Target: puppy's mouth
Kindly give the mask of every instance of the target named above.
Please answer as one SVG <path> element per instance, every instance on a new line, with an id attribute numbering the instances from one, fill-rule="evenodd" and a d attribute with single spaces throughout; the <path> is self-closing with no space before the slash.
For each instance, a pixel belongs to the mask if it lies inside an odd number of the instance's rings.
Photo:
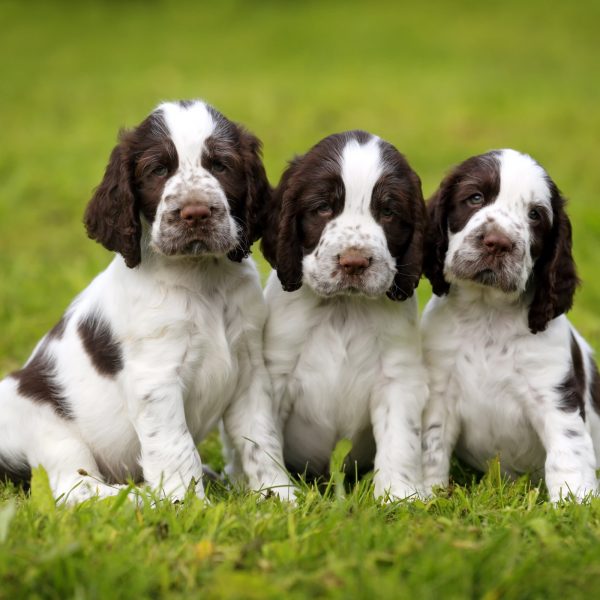
<path id="1" fill-rule="evenodd" d="M 490 268 L 486 268 L 478 272 L 474 275 L 473 279 L 479 283 L 490 286 L 496 287 L 498 283 L 498 277 L 496 273 Z"/>
<path id="2" fill-rule="evenodd" d="M 214 235 L 200 236 L 182 236 L 178 238 L 162 239 L 152 245 L 160 253 L 167 256 L 186 256 L 190 257 L 210 255 L 224 255 L 233 250 L 236 245 L 236 241 L 231 236 L 223 234 L 218 235 Z"/>
<path id="3" fill-rule="evenodd" d="M 206 253 L 211 251 L 210 245 L 204 240 L 194 240 L 182 246 L 181 253 L 184 254 L 189 255 L 194 255 Z"/>
<path id="4" fill-rule="evenodd" d="M 472 263 L 467 263 L 463 261 L 458 261 L 452 268 L 453 275 L 458 279 L 467 281 L 471 281 L 484 286 L 498 289 L 506 293 L 512 293 L 517 291 L 519 286 L 519 279 L 514 269 L 511 269 L 511 265 L 501 261 L 493 261 L 497 263 L 492 265 L 489 260 L 483 260 Z"/>
<path id="5" fill-rule="evenodd" d="M 314 282 L 311 286 L 317 294 L 324 297 L 343 296 L 360 296 L 370 298 L 376 298 L 384 296 L 389 289 L 393 280 L 393 274 L 390 281 L 379 278 L 374 278 L 371 273 L 367 272 L 360 275 L 350 275 L 334 272 L 331 278 Z"/>

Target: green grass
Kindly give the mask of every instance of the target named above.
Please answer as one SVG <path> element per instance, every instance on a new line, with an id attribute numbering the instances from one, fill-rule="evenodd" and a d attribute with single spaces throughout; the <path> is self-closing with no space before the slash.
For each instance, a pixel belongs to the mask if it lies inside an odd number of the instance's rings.
<path id="1" fill-rule="evenodd" d="M 600 257 L 599 149 L 600 81 L 598 77 L 600 4 L 593 0 L 551 4 L 542 1 L 381 3 L 329 2 L 131 2 L 0 2 L 0 350 L 0 375 L 18 367 L 71 300 L 111 258 L 106 251 L 87 240 L 80 220 L 85 204 L 100 179 L 119 127 L 137 124 L 161 99 L 203 97 L 262 137 L 268 174 L 275 184 L 287 160 L 330 132 L 359 127 L 386 137 L 405 153 L 422 178 L 425 194 L 431 195 L 446 169 L 467 156 L 492 148 L 511 146 L 531 153 L 545 166 L 569 198 L 577 262 L 584 283 L 570 317 L 582 333 L 600 350 L 600 280 L 596 266 Z M 349 490 L 346 497 L 307 488 L 296 508 L 217 488 L 210 490 L 210 507 L 191 500 L 183 506 L 136 507 L 113 500 L 56 510 L 44 500 L 43 486 L 32 498 L 0 486 L 0 598 L 193 596 L 224 598 L 329 596 L 334 597 L 592 597 L 600 572 L 600 503 L 552 508 L 525 481 L 505 485 L 495 475 L 473 484 L 469 475 L 456 474 L 464 486 L 432 502 L 378 506 L 372 501 L 368 480 Z M 212 437 L 204 450 L 209 462 L 219 465 L 218 443 Z M 418 290 L 423 303 L 431 292 L 425 281 Z"/>

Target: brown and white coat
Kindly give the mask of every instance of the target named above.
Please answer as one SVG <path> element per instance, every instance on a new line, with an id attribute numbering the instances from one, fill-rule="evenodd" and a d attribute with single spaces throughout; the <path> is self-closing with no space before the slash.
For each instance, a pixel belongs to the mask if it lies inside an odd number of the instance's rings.
<path id="1" fill-rule="evenodd" d="M 269 312 L 265 333 L 265 361 L 273 381 L 275 405 L 284 442 L 285 461 L 293 471 L 315 475 L 327 474 L 332 449 L 341 438 L 352 440 L 351 462 L 361 471 L 375 467 L 375 495 L 401 499 L 421 491 L 421 416 L 426 397 L 425 375 L 421 358 L 415 289 L 421 275 L 425 213 L 419 178 L 396 148 L 377 137 L 359 130 L 327 137 L 304 155 L 293 160 L 274 193 L 274 199 L 262 240 L 264 254 L 274 267 L 265 291 Z"/>
<path id="2" fill-rule="evenodd" d="M 498 455 L 503 472 L 513 477 L 528 472 L 545 480 L 552 502 L 571 495 L 579 500 L 597 491 L 595 468 L 600 464 L 600 382 L 591 349 L 563 314 L 571 308 L 578 281 L 571 251 L 571 226 L 564 209 L 564 200 L 545 170 L 530 157 L 513 150 L 498 150 L 468 159 L 449 173 L 428 205 L 430 219 L 424 272 L 430 280 L 435 294 L 426 307 L 422 320 L 424 353 L 430 380 L 430 399 L 424 416 L 423 461 L 426 488 L 448 484 L 450 457 L 453 450 L 471 465 L 485 471 L 489 460 Z"/>
<path id="3" fill-rule="evenodd" d="M 266 310 L 256 267 L 248 255 L 251 243 L 259 237 L 263 209 L 270 190 L 259 154 L 258 139 L 201 101 L 161 104 L 139 127 L 121 134 L 102 181 L 86 211 L 85 221 L 89 235 L 117 254 L 109 266 L 71 304 L 60 323 L 42 339 L 24 368 L 0 382 L 0 474 L 24 478 L 32 466 L 44 465 L 56 497 L 76 502 L 97 493 L 111 496 L 129 476 L 173 498 L 181 498 L 190 486 L 202 497 L 202 464 L 196 445 L 222 418 L 231 453 L 253 489 L 272 487 L 285 498 L 292 492 L 282 467 L 281 442 L 271 413 L 271 385 L 263 363 L 262 336 Z"/>

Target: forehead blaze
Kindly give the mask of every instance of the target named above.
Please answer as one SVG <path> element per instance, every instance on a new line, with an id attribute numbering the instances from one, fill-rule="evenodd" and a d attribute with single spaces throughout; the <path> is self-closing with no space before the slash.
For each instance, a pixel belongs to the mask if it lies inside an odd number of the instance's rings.
<path id="1" fill-rule="evenodd" d="M 215 121 L 208 106 L 202 102 L 185 103 L 184 105 L 177 103 L 163 103 L 156 110 L 162 115 L 170 137 L 179 155 L 181 164 L 195 164 L 201 155 L 206 140 L 213 132 L 215 128 Z"/>
<path id="2" fill-rule="evenodd" d="M 513 150 L 503 150 L 501 156 L 501 167 L 500 174 L 501 178 L 500 193 L 500 198 L 503 204 L 521 206 L 527 209 L 533 204 L 548 213 L 550 220 L 552 216 L 551 193 L 547 175 L 544 169 L 529 156 Z"/>
<path id="3" fill-rule="evenodd" d="M 382 174 L 383 168 L 378 138 L 372 137 L 365 143 L 361 143 L 356 139 L 352 139 L 347 142 L 343 150 L 341 160 L 341 175 L 345 189 L 346 203 L 345 212 L 361 212 L 366 213 L 372 197 L 373 190 Z"/>

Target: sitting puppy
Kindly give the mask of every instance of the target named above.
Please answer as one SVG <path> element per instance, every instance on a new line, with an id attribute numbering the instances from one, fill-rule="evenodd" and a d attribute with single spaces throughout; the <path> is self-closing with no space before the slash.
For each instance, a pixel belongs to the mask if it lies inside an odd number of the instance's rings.
<path id="1" fill-rule="evenodd" d="M 276 408 L 284 438 L 284 458 L 291 470 L 320 476 L 328 471 L 330 455 L 337 441 L 346 437 L 353 442 L 350 458 L 360 471 L 375 467 L 375 495 L 402 498 L 415 494 L 421 488 L 421 419 L 426 397 L 426 379 L 420 351 L 416 297 L 412 294 L 421 276 L 426 214 L 419 178 L 401 154 L 390 144 L 361 130 L 328 136 L 303 156 L 292 160 L 273 196 L 273 208 L 263 235 L 262 251 L 275 269 L 284 291 L 272 272 L 265 291 L 269 312 L 265 333 L 265 358 L 274 386 Z"/>
<path id="2" fill-rule="evenodd" d="M 500 150 L 470 158 L 453 170 L 444 180 L 429 204 L 430 221 L 424 270 L 436 294 L 428 304 L 423 319 L 424 351 L 430 378 L 430 398 L 424 418 L 424 479 L 427 487 L 448 484 L 450 455 L 455 446 L 459 456 L 476 468 L 484 470 L 489 460 L 499 455 L 503 472 L 513 477 L 526 472 L 544 476 L 552 502 L 571 493 L 579 500 L 597 489 L 595 470 L 600 446 L 600 379 L 589 347 L 563 314 L 570 309 L 578 281 L 571 251 L 571 226 L 564 209 L 564 201 L 550 176 L 530 157 L 512 150 Z"/>
<path id="3" fill-rule="evenodd" d="M 130 476 L 175 499 L 181 499 L 191 484 L 202 498 L 202 466 L 196 445 L 223 418 L 226 431 L 252 488 L 288 485 L 289 479 L 282 469 L 281 443 L 271 412 L 271 388 L 262 353 L 262 336 L 266 311 L 256 268 L 248 255 L 251 243 L 260 235 L 259 221 L 270 190 L 259 154 L 261 145 L 255 137 L 200 100 L 162 104 L 134 130 L 124 132 L 111 155 L 105 175 L 86 211 L 85 222 L 89 236 L 118 253 L 110 265 L 75 299 L 59 323 L 40 342 L 25 367 L 0 383 L 0 476 L 25 477 L 32 466 L 42 465 L 47 470 L 53 494 L 75 502 L 93 495 L 113 495 L 118 488 L 102 483 L 123 482 Z M 274 490 L 287 496 L 287 486 Z"/>

